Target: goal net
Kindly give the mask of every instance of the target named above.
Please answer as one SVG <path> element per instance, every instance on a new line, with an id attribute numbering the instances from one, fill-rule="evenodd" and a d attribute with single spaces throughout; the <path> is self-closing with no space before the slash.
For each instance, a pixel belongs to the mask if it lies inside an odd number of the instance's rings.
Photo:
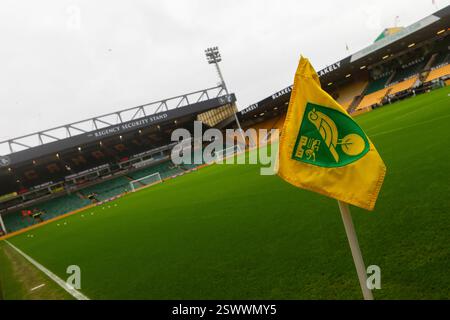
<path id="1" fill-rule="evenodd" d="M 133 192 L 140 188 L 141 187 L 158 183 L 162 182 L 161 176 L 159 172 L 158 172 L 140 178 L 135 180 L 130 181 L 130 188 L 132 192 Z"/>
<path id="2" fill-rule="evenodd" d="M 214 153 L 215 158 L 214 161 L 219 162 L 221 162 L 228 157 L 232 156 L 241 152 L 242 150 L 240 146 L 241 145 L 235 145 L 228 147 L 218 151 Z"/>

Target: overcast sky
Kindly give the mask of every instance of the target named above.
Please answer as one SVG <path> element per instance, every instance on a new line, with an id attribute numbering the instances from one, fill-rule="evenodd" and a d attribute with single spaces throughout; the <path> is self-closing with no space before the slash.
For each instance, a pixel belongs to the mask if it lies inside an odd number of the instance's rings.
<path id="1" fill-rule="evenodd" d="M 308 57 L 318 70 L 347 56 L 346 42 L 352 53 L 370 44 L 384 28 L 393 26 L 398 15 L 398 25 L 406 26 L 438 10 L 431 0 L 326 1 L 206 0 L 155 1 L 75 0 L 2 0 L 0 4 L 0 140 L 55 126 L 216 85 L 218 81 L 214 68 L 205 62 L 204 49 L 209 46 L 219 46 L 223 59 L 221 67 L 229 89 L 237 94 L 239 110 L 291 84 L 300 53 Z M 438 8 L 444 8 L 450 1 L 436 0 Z"/>

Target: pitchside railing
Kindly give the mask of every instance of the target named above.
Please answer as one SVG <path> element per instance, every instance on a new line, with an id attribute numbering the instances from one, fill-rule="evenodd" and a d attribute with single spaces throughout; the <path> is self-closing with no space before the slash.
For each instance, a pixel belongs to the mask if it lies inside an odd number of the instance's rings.
<path id="1" fill-rule="evenodd" d="M 173 109 L 184 107 L 192 104 L 226 95 L 226 91 L 222 85 L 218 86 L 156 101 L 91 118 L 41 131 L 36 132 L 11 139 L 0 141 L 0 155 L 4 155 L 45 144 L 92 131 L 119 124 L 132 120 Z"/>

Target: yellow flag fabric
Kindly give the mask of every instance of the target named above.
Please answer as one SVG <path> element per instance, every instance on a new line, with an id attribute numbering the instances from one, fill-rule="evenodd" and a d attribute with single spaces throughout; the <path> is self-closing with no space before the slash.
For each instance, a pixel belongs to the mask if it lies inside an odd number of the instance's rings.
<path id="1" fill-rule="evenodd" d="M 294 82 L 286 118 L 280 139 L 278 173 L 281 178 L 295 186 L 316 192 L 368 210 L 373 210 L 386 173 L 386 168 L 379 154 L 369 139 L 363 131 L 341 106 L 327 93 L 321 88 L 319 77 L 307 59 L 302 57 L 299 63 Z"/>

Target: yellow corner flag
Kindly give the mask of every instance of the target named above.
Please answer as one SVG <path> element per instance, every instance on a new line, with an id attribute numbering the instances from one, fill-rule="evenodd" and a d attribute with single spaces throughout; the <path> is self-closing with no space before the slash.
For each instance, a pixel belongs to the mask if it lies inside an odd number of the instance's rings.
<path id="1" fill-rule="evenodd" d="M 298 187 L 310 190 L 365 209 L 373 210 L 379 192 L 385 176 L 386 168 L 380 156 L 367 136 L 348 114 L 329 94 L 322 90 L 318 76 L 308 60 L 302 57 L 299 63 L 295 78 L 288 109 L 280 141 L 278 175 L 286 181 Z"/>

